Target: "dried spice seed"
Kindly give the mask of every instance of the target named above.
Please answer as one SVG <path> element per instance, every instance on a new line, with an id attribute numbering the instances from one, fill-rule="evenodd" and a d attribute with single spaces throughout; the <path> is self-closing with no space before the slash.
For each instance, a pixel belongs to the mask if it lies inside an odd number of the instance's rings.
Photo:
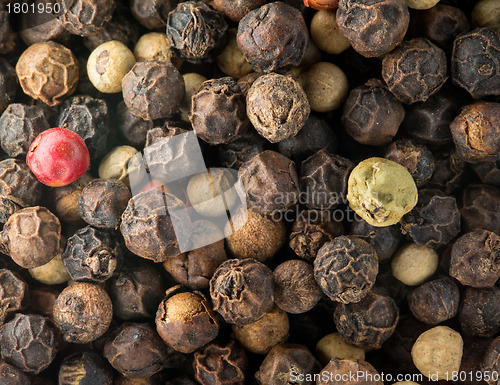
<path id="1" fill-rule="evenodd" d="M 325 365 L 334 358 L 339 359 L 348 359 L 365 360 L 365 354 L 364 350 L 348 343 L 344 341 L 339 333 L 335 332 L 326 335 L 319 340 L 316 345 L 315 353 L 319 360 Z"/>
<path id="2" fill-rule="evenodd" d="M 58 43 L 50 41 L 48 42 L 36 43 L 27 48 L 20 57 L 16 65 L 16 72 L 20 83 L 25 93 L 35 99 L 38 99 L 52 107 L 61 103 L 65 97 L 71 95 L 76 89 L 79 78 L 79 67 L 77 59 L 69 49 Z"/>
<path id="3" fill-rule="evenodd" d="M 23 308 L 25 304 L 25 301 L 28 297 L 28 285 L 15 273 L 7 269 L 0 269 L 0 325 L 2 325 L 8 314 L 19 310 Z"/>
<path id="4" fill-rule="evenodd" d="M 464 231 L 471 231 L 479 229 L 483 229 L 499 233 L 500 231 L 500 189 L 486 184 L 482 185 L 470 185 L 465 188 L 462 193 L 462 204 L 460 210 L 462 221 Z"/>
<path id="5" fill-rule="evenodd" d="M 55 303 L 53 312 L 56 324 L 62 333 L 65 341 L 73 343 L 84 344 L 95 340 L 103 335 L 107 330 L 111 323 L 113 314 L 112 303 L 106 291 L 96 284 L 83 283 L 76 283 L 64 289 L 60 294 Z"/>
<path id="6" fill-rule="evenodd" d="M 455 39 L 451 59 L 451 69 L 452 79 L 454 84 L 467 90 L 473 98 L 478 99 L 486 96 L 499 94 L 500 84 L 500 55 L 499 51 L 500 43 L 500 32 L 495 31 L 488 28 L 479 28 L 464 34 Z"/>
<path id="7" fill-rule="evenodd" d="M 310 36 L 313 42 L 317 45 L 320 50 L 330 54 L 339 54 L 350 48 L 351 45 L 349 41 L 339 30 L 337 22 L 336 12 L 332 10 L 327 10 L 323 9 L 315 13 L 310 24 Z M 317 0 L 305 0 L 309 2 L 320 2 Z M 332 0 L 325 0 L 331 4 Z M 334 0 L 338 4 L 338 0 Z"/>
<path id="8" fill-rule="evenodd" d="M 18 313 L 12 320 L 5 324 L 0 329 L 0 351 L 4 360 L 9 364 L 13 365 L 28 374 L 38 374 L 49 366 L 55 358 L 58 348 L 57 331 L 48 318 L 38 315 L 26 315 Z"/>
<path id="9" fill-rule="evenodd" d="M 239 22 L 243 17 L 251 11 L 262 6 L 266 3 L 266 0 L 214 0 L 213 5 L 219 12 L 223 13 L 226 17 L 235 22 Z"/>
<path id="10" fill-rule="evenodd" d="M 224 73 L 235 79 L 239 79 L 252 72 L 252 68 L 245 58 L 238 45 L 236 40 L 237 34 L 237 28 L 232 28 L 228 30 L 227 37 L 227 43 L 224 49 L 216 58 L 216 62 L 219 69 Z M 250 3 L 250 1 L 244 0 L 245 3 Z M 230 3 L 237 3 L 234 1 L 230 1 Z M 257 0 L 262 3 L 263 3 L 263 0 Z"/>
<path id="11" fill-rule="evenodd" d="M 393 276 L 406 285 L 411 286 L 416 286 L 421 284 L 431 277 L 437 271 L 439 260 L 439 256 L 433 249 L 413 243 L 408 243 L 399 249 L 394 256 L 391 262 L 391 268 Z"/>
<path id="12" fill-rule="evenodd" d="M 307 96 L 299 82 L 291 77 L 274 73 L 263 75 L 254 81 L 247 93 L 247 111 L 248 117 L 258 133 L 272 143 L 276 143 L 288 138 L 295 136 L 304 126 L 310 112 L 310 107 Z"/>
<path id="13" fill-rule="evenodd" d="M 14 366 L 8 364 L 2 361 L 0 363 L 0 380 L 2 384 L 7 385 L 32 385 L 33 383 L 31 382 L 29 377 L 20 370 Z"/>
<path id="14" fill-rule="evenodd" d="M 69 385 L 84 384 L 87 382 L 103 385 L 113 385 L 113 372 L 103 357 L 94 351 L 82 351 L 84 352 L 74 354 L 67 356 L 61 364 L 58 374 L 58 385 Z"/>
<path id="15" fill-rule="evenodd" d="M 380 375 L 376 369 L 369 363 L 367 361 L 350 359 L 337 359 L 333 358 L 320 372 L 326 374 L 325 378 L 322 377 L 317 383 L 317 385 L 339 385 L 342 383 L 353 385 L 359 381 L 336 381 L 335 378 L 349 377 L 350 373 L 364 373 L 367 379 L 361 382 L 365 385 L 381 385 L 384 383 L 376 378 L 380 377 Z"/>
<path id="16" fill-rule="evenodd" d="M 378 261 L 374 248 L 366 242 L 358 238 L 351 236 L 339 236 L 332 241 L 324 244 L 318 252 L 316 259 L 314 261 L 314 274 L 315 278 L 322 290 L 331 300 L 340 302 L 345 304 L 349 303 L 358 302 L 368 293 L 374 284 L 378 271 Z"/>
<path id="17" fill-rule="evenodd" d="M 238 44 L 245 57 L 255 71 L 266 73 L 279 70 L 285 71 L 292 66 L 298 66 L 304 55 L 308 44 L 308 31 L 301 13 L 296 9 L 280 1 L 276 1 L 262 6 L 246 14 L 239 23 L 237 38 Z"/>
<path id="18" fill-rule="evenodd" d="M 86 36 L 95 32 L 107 22 L 111 20 L 112 15 L 115 8 L 115 4 L 114 0 L 104 2 L 95 0 L 62 0 L 60 3 L 60 12 L 58 12 L 58 17 L 66 30 L 76 35 Z"/>
<path id="19" fill-rule="evenodd" d="M 263 264 L 251 258 L 241 260 L 237 259 L 231 259 L 221 264 L 215 272 L 210 282 L 210 294 L 213 304 L 213 308 L 222 315 L 225 321 L 232 324 L 242 325 L 249 324 L 258 320 L 273 307 L 274 293 L 274 280 L 272 271 Z"/>
<path id="20" fill-rule="evenodd" d="M 164 27 L 169 13 L 173 10 L 177 3 L 177 0 L 130 0 L 130 10 L 135 19 L 147 29 L 158 29 Z"/>
<path id="21" fill-rule="evenodd" d="M 491 343 L 488 347 L 486 351 L 482 360 L 481 367 L 484 372 L 488 372 L 492 373 L 500 371 L 500 337 L 496 337 Z M 488 385 L 493 385 L 497 383 L 497 381 L 491 379 L 487 381 Z"/>
<path id="22" fill-rule="evenodd" d="M 175 294 L 168 291 L 167 296 L 160 304 L 156 316 L 156 328 L 160 336 L 166 343 L 177 351 L 188 354 L 193 352 L 215 339 L 219 332 L 219 324 L 216 316 L 206 298 L 199 292 L 192 293 L 188 292 Z"/>
<path id="23" fill-rule="evenodd" d="M 213 56 L 219 53 L 225 44 L 226 31 L 228 27 L 223 15 L 209 7 L 208 5 L 200 1 L 186 1 L 179 4 L 168 14 L 166 32 L 167 36 L 171 42 L 171 49 L 180 57 L 190 62 L 198 63 L 204 60 L 213 61 Z"/>
<path id="24" fill-rule="evenodd" d="M 18 83 L 15 70 L 9 63 L 6 59 L 0 57 L 0 114 L 14 101 L 17 91 L 17 83 Z"/>
<path id="25" fill-rule="evenodd" d="M 466 335 L 478 337 L 491 337 L 496 335 L 500 330 L 500 320 L 498 316 L 500 309 L 500 288 L 496 286 L 492 286 L 494 287 L 481 289 L 469 287 L 466 288 L 462 296 L 458 313 L 458 319 L 462 332 Z"/>
<path id="26" fill-rule="evenodd" d="M 131 146 L 140 147 L 144 146 L 146 139 L 146 132 L 154 127 L 154 122 L 152 121 L 145 120 L 133 114 L 127 107 L 125 103 L 122 101 L 117 105 L 116 114 L 117 125 L 120 131 Z"/>
<path id="27" fill-rule="evenodd" d="M 236 169 L 239 169 L 244 162 L 264 151 L 264 147 L 265 143 L 263 138 L 255 133 L 255 131 L 248 131 L 234 141 L 229 143 L 220 145 L 219 148 L 219 155 L 220 161 L 224 167 Z"/>
<path id="28" fill-rule="evenodd" d="M 355 50 L 362 55 L 366 57 L 376 57 L 381 56 L 393 50 L 403 39 L 408 28 L 409 20 L 409 12 L 404 0 L 391 0 L 380 2 L 375 2 L 371 0 L 340 0 L 337 12 L 337 22 L 341 33 L 348 39 Z"/>

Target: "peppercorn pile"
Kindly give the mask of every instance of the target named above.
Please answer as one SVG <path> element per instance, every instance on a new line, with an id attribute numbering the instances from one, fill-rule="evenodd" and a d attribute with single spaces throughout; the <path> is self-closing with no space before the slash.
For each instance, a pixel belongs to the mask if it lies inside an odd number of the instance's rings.
<path id="1" fill-rule="evenodd" d="M 313 385 L 375 385 L 399 383 L 425 385 L 442 380 L 462 385 L 500 385 L 500 0 L 209 0 L 180 2 L 176 0 L 2 0 L 0 8 L 0 385 Z"/>

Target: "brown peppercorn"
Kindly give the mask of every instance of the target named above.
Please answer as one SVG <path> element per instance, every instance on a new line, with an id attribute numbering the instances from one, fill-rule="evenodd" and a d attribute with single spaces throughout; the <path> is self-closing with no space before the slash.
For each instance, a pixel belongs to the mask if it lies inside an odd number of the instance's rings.
<path id="1" fill-rule="evenodd" d="M 147 131 L 154 127 L 154 123 L 149 120 L 145 120 L 133 114 L 127 107 L 125 103 L 122 101 L 118 103 L 116 113 L 117 127 L 131 146 L 142 147 L 145 143 Z"/>
<path id="2" fill-rule="evenodd" d="M 378 146 L 390 143 L 398 131 L 399 127 L 405 116 L 405 111 L 402 104 L 388 91 L 383 87 L 380 80 L 376 79 L 372 79 L 362 86 L 357 87 L 351 90 L 345 102 L 341 119 L 344 130 L 359 143 L 369 145 Z"/>
<path id="3" fill-rule="evenodd" d="M 331 300 L 340 302 L 344 304 L 354 302 L 358 302 L 365 297 L 374 284 L 378 273 L 378 261 L 375 250 L 370 244 L 354 236 L 339 236 L 332 241 L 324 244 L 319 250 L 316 258 L 314 261 L 314 274 L 315 278 L 322 290 Z"/>
<path id="4" fill-rule="evenodd" d="M 125 241 L 127 248 L 135 254 L 147 259 L 150 259 L 156 262 L 162 262 L 170 257 L 174 257 L 181 253 L 178 240 L 176 236 L 172 222 L 183 226 L 182 233 L 184 237 L 191 233 L 191 224 L 184 209 L 184 204 L 178 199 L 172 195 L 159 189 L 155 189 L 140 193 L 134 196 L 130 200 L 126 209 L 122 215 L 122 221 L 120 229 Z M 168 209 L 166 205 L 168 202 Z"/>
<path id="5" fill-rule="evenodd" d="M 282 247 L 286 240 L 286 228 L 283 220 L 276 220 L 270 217 L 261 215 L 251 210 L 246 210 L 240 209 L 232 217 L 230 222 L 226 224 L 225 230 L 226 234 L 230 234 L 226 238 L 226 244 L 231 255 L 238 259 L 252 258 L 264 263 L 268 263 Z M 238 229 L 233 232 L 232 229 Z"/>
<path id="6" fill-rule="evenodd" d="M 307 120 L 310 112 L 310 108 L 307 96 L 304 91 L 299 82 L 292 77 L 273 73 L 261 76 L 254 81 L 247 94 L 247 111 L 248 117 L 258 133 L 272 143 L 276 143 L 288 138 L 295 136 L 302 128 Z"/>
<path id="7" fill-rule="evenodd" d="M 459 36 L 455 39 L 451 59 L 451 72 L 453 83 L 458 86 L 463 88 L 469 92 L 473 98 L 478 99 L 491 95 L 499 95 L 500 83 L 500 57 L 499 53 L 500 45 L 500 33 L 488 28 L 479 28 Z"/>
<path id="8" fill-rule="evenodd" d="M 403 0 L 390 0 L 381 2 L 370 0 L 340 0 L 337 12 L 337 21 L 340 31 L 350 42 L 355 51 L 366 57 L 376 57 L 381 56 L 391 51 L 403 40 L 409 25 L 409 15 L 408 8 Z"/>
<path id="9" fill-rule="evenodd" d="M 0 118 L 0 141 L 2 149 L 11 157 L 25 156 L 27 154 L 29 147 L 36 137 L 43 131 L 50 128 L 46 115 L 43 109 L 35 105 L 31 106 L 19 103 L 12 103 L 5 109 Z"/>
<path id="10" fill-rule="evenodd" d="M 500 188 L 500 162 L 482 162 L 480 163 L 472 164 L 471 166 L 474 171 L 481 181 L 482 183 L 496 186 Z"/>
<path id="11" fill-rule="evenodd" d="M 12 320 L 5 324 L 0 329 L 0 351 L 4 360 L 9 364 L 13 365 L 28 374 L 38 374 L 49 366 L 55 358 L 57 351 L 57 331 L 48 318 L 38 315 L 26 315 L 18 313 Z"/>
<path id="12" fill-rule="evenodd" d="M 17 83 L 18 83 L 15 70 L 6 59 L 0 57 L 0 114 L 14 101 L 17 91 Z"/>
<path id="13" fill-rule="evenodd" d="M 248 13 L 240 20 L 238 27 L 237 42 L 245 57 L 255 71 L 267 73 L 280 70 L 285 72 L 292 66 L 299 66 L 307 48 L 309 38 L 307 28 L 301 13 L 295 8 L 280 1 L 276 1 L 262 6 Z"/>
<path id="14" fill-rule="evenodd" d="M 265 313 L 263 317 L 253 323 L 245 325 L 233 325 L 232 329 L 234 337 L 247 351 L 257 354 L 266 354 L 270 351 L 272 347 L 285 342 L 288 338 L 289 334 L 289 324 L 288 317 L 286 312 L 274 306 L 269 312 Z"/>
<path id="15" fill-rule="evenodd" d="M 401 124 L 401 129 L 410 137 L 416 141 L 430 145 L 443 145 L 451 142 L 452 138 L 449 126 L 450 124 L 460 111 L 459 107 L 460 105 L 459 97 L 455 95 L 455 91 L 445 87 L 429 98 L 426 102 L 413 104 L 407 108 L 403 122 Z"/>
<path id="16" fill-rule="evenodd" d="M 234 141 L 226 144 L 223 144 L 218 147 L 219 151 L 219 158 L 222 164 L 222 166 L 235 169 L 239 169 L 244 162 L 264 151 L 264 147 L 265 143 L 264 139 L 253 130 L 252 131 L 248 131 L 240 137 Z"/>
<path id="17" fill-rule="evenodd" d="M 478 102 L 464 107 L 461 112 L 450 125 L 450 127 L 458 156 L 467 162 L 474 163 L 488 161 L 495 161 L 500 159 L 500 143 L 497 139 L 500 131 L 500 103 Z"/>
<path id="18" fill-rule="evenodd" d="M 418 192 L 418 202 L 414 209 L 401 219 L 402 232 L 408 234 L 417 245 L 433 248 L 438 248 L 447 244 L 455 238 L 460 231 L 460 213 L 457 206 L 456 200 L 453 196 L 444 194 L 442 191 L 435 189 L 425 189 Z"/>
<path id="19" fill-rule="evenodd" d="M 58 377 L 58 385 L 78 385 L 88 383 L 103 385 L 113 385 L 113 372 L 104 358 L 100 355 L 92 351 L 83 351 L 65 357 L 59 368 Z"/>
<path id="20" fill-rule="evenodd" d="M 496 337 L 490 344 L 486 350 L 482 360 L 481 367 L 484 373 L 488 373 L 492 375 L 489 380 L 485 381 L 490 385 L 497 385 L 498 381 L 493 378 L 494 373 L 500 373 L 500 337 Z"/>
<path id="21" fill-rule="evenodd" d="M 25 301 L 28 297 L 28 286 L 17 274 L 7 269 L 0 269 L 0 324 L 1 326 L 9 313 L 18 311 L 24 307 Z"/>
<path id="22" fill-rule="evenodd" d="M 267 150 L 262 152 L 244 163 L 240 168 L 238 175 L 243 184 L 246 194 L 247 204 L 250 209 L 260 214 L 265 215 L 285 211 L 292 207 L 297 203 L 300 193 L 298 176 L 293 162 L 284 156 L 276 152 Z"/>
<path id="23" fill-rule="evenodd" d="M 107 22 L 111 20 L 113 12 L 115 8 L 115 4 L 114 0 L 105 1 L 91 0 L 60 0 L 60 12 L 58 12 L 58 17 L 63 24 L 64 28 L 74 35 L 87 36 L 95 32 Z"/>
<path id="24" fill-rule="evenodd" d="M 398 248 L 403 237 L 398 225 L 382 227 L 376 227 L 369 224 L 365 221 L 361 219 L 353 221 L 351 225 L 350 234 L 359 238 L 369 243 L 375 250 L 379 263 L 381 263 L 389 261 Z"/>
<path id="25" fill-rule="evenodd" d="M 461 9 L 450 5 L 442 4 L 437 4 L 431 8 L 421 11 L 416 12 L 414 16 L 412 16 L 410 24 L 410 29 L 419 36 L 425 37 L 440 47 L 448 52 L 451 51 L 455 38 L 460 35 L 470 30 L 470 24 L 466 15 Z"/>
<path id="26" fill-rule="evenodd" d="M 211 343 L 200 352 L 195 352 L 193 366 L 195 379 L 202 385 L 243 385 L 245 381 L 248 364 L 248 360 L 244 349 L 234 341 L 232 340 L 225 345 L 218 343 Z"/>
<path id="27" fill-rule="evenodd" d="M 54 323 L 53 309 L 56 301 L 60 293 L 60 291 L 53 288 L 49 286 L 45 286 L 33 289 L 29 291 L 29 312 L 39 314 L 50 319 Z"/>
<path id="28" fill-rule="evenodd" d="M 130 0 L 130 9 L 132 14 L 138 22 L 148 29 L 157 29 L 165 26 L 168 13 L 173 10 L 178 1 L 175 0 Z"/>
<path id="29" fill-rule="evenodd" d="M 465 234 L 456 240 L 451 250 L 450 275 L 464 285 L 471 286 L 477 288 L 486 288 L 494 286 L 496 281 L 500 278 L 500 236 L 490 231 L 479 229 Z"/>
<path id="30" fill-rule="evenodd" d="M 156 317 L 156 328 L 160 336 L 166 343 L 177 351 L 188 354 L 191 353 L 215 339 L 219 332 L 219 324 L 215 315 L 209 303 L 201 293 L 197 292 L 192 293 L 188 292 L 180 293 L 176 294 L 169 290 L 165 299 L 160 303 Z"/>
<path id="31" fill-rule="evenodd" d="M 78 205 L 81 216 L 85 222 L 95 227 L 105 229 L 118 229 L 120 222 L 122 213 L 126 209 L 128 202 L 131 198 L 131 192 L 124 182 L 118 180 L 108 179 L 94 179 L 83 188 L 80 196 Z"/>
<path id="32" fill-rule="evenodd" d="M 478 288 L 466 287 L 462 297 L 458 313 L 458 319 L 462 332 L 466 335 L 481 337 L 491 337 L 496 335 L 500 330 L 500 319 L 498 315 L 500 311 L 500 288 L 496 286 L 479 289 Z"/>
<path id="33" fill-rule="evenodd" d="M 315 280 L 313 267 L 308 263 L 302 260 L 289 260 L 278 265 L 274 271 L 275 291 L 275 303 L 280 309 L 293 314 L 297 314 L 304 313 L 310 310 L 318 303 L 322 296 L 321 290 Z"/>
<path id="34" fill-rule="evenodd" d="M 4 385 L 33 385 L 29 377 L 20 370 L 14 366 L 8 364 L 3 361 L 0 361 L 0 382 Z"/>
<path id="35" fill-rule="evenodd" d="M 156 265 L 151 264 L 143 259 L 126 256 L 124 265 L 116 276 L 110 278 L 106 283 L 106 288 L 113 304 L 113 312 L 116 317 L 126 321 L 137 321 L 148 318 L 153 318 L 158 310 L 158 306 L 164 297 L 166 288 L 161 274 Z"/>
<path id="36" fill-rule="evenodd" d="M 43 186 L 32 173 L 24 161 L 13 159 L 5 159 L 0 162 L 0 223 L 5 223 L 14 212 L 22 208 L 39 204 L 42 198 Z"/>
<path id="37" fill-rule="evenodd" d="M 12 214 L 0 233 L 0 248 L 3 253 L 7 254 L 20 266 L 28 269 L 38 267 L 47 263 L 55 257 L 59 251 L 61 232 L 61 226 L 58 218 L 47 209 L 39 206 L 35 206 L 22 209 Z"/>
<path id="38" fill-rule="evenodd" d="M 436 165 L 435 170 L 427 186 L 429 188 L 436 188 L 441 190 L 450 195 L 463 186 L 468 180 L 468 171 L 466 167 L 466 163 L 453 151 L 448 151 L 446 150 L 442 152 L 435 152 L 434 154 Z"/>
<path id="39" fill-rule="evenodd" d="M 233 141 L 239 138 L 248 128 L 250 124 L 246 114 L 246 103 L 245 98 L 235 80 L 230 77 L 223 77 L 225 78 L 213 79 L 203 82 L 197 93 L 192 96 L 191 109 L 189 119 L 197 136 L 212 145 L 225 144 Z"/>
<path id="40" fill-rule="evenodd" d="M 297 344 L 280 344 L 271 349 L 255 374 L 258 384 L 275 385 L 286 385 L 292 382 L 291 378 L 301 376 L 311 375 L 319 372 L 320 368 L 320 364 L 305 346 Z M 315 385 L 314 381 L 305 380 L 300 382 L 301 385 Z"/>
<path id="41" fill-rule="evenodd" d="M 335 208 L 344 202 L 347 191 L 347 181 L 350 173 L 354 167 L 354 163 L 348 159 L 337 155 L 333 155 L 322 149 L 302 162 L 300 184 L 301 182 L 301 192 L 305 193 L 306 199 L 305 203 L 309 209 L 330 210 Z"/>
<path id="42" fill-rule="evenodd" d="M 170 62 L 150 61 L 143 61 L 135 64 L 122 81 L 122 90 L 125 104 L 132 113 L 145 120 L 153 120 L 168 117 L 178 111 L 184 98 L 185 91 L 183 78 L 175 67 Z"/>
<path id="43" fill-rule="evenodd" d="M 304 210 L 299 212 L 296 219 L 293 224 L 289 237 L 290 237 L 289 245 L 298 256 L 310 262 L 315 259 L 318 251 L 325 243 L 331 241 L 336 237 L 344 234 L 344 227 L 341 222 L 332 217 L 331 212 L 327 211 L 311 210 Z"/>
<path id="44" fill-rule="evenodd" d="M 98 283 L 104 282 L 120 270 L 123 260 L 123 246 L 114 233 L 94 228 L 90 226 L 86 226 L 78 231 L 68 239 L 66 248 L 62 255 L 62 260 L 69 274 L 74 281 L 84 281 Z"/>
<path id="45" fill-rule="evenodd" d="M 244 95 L 247 95 L 249 89 L 255 80 L 261 76 L 262 76 L 262 74 L 257 72 L 252 72 L 240 78 L 237 82 Z"/>
<path id="46" fill-rule="evenodd" d="M 90 342 L 95 340 L 103 335 L 111 324 L 113 313 L 111 300 L 105 290 L 96 284 L 88 283 L 76 283 L 64 289 L 59 296 L 54 306 L 54 317 L 57 325 L 63 334 L 64 341 L 81 344 Z"/>
<path id="47" fill-rule="evenodd" d="M 266 3 L 266 0 L 214 0 L 213 3 L 214 8 L 216 9 L 229 19 L 234 22 L 238 22 L 247 14 L 251 11 L 255 9 L 260 7 Z"/>
<path id="48" fill-rule="evenodd" d="M 415 184 L 419 187 L 425 184 L 430 180 L 435 168 L 434 157 L 429 149 L 423 145 L 414 143 L 408 139 L 399 139 L 390 144 L 387 148 L 384 157 L 402 165 L 408 170 L 415 181 Z"/>
<path id="49" fill-rule="evenodd" d="M 337 306 L 334 312 L 334 320 L 336 328 L 346 342 L 364 349 L 379 349 L 386 340 L 391 336 L 395 329 L 399 319 L 399 310 L 393 299 L 385 295 L 380 294 L 374 291 L 370 291 L 360 302 L 347 304 L 342 303 Z"/>
<path id="50" fill-rule="evenodd" d="M 245 259 L 231 259 L 221 264 L 215 272 L 210 282 L 210 294 L 213 304 L 213 308 L 222 315 L 225 321 L 232 324 L 243 325 L 252 323 L 260 319 L 264 314 L 270 310 L 273 305 L 274 295 L 274 279 L 272 271 L 265 265 L 251 258 Z"/>
<path id="51" fill-rule="evenodd" d="M 322 375 L 319 381 L 316 382 L 317 385 L 383 385 L 383 383 L 380 379 L 380 375 L 374 367 L 369 363 L 367 361 L 354 359 L 339 359 L 333 358 L 320 372 Z M 351 376 L 355 373 L 363 373 L 363 375 L 366 379 L 359 379 L 351 380 Z M 349 380 L 345 380 L 347 377 Z"/>
<path id="52" fill-rule="evenodd" d="M 153 328 L 149 323 L 124 323 L 117 329 L 113 331 L 104 347 L 103 355 L 117 371 L 126 376 L 133 378 L 148 378 L 166 367 L 170 352 L 165 344 Z"/>
<path id="53" fill-rule="evenodd" d="M 430 325 L 436 325 L 452 318 L 457 314 L 460 299 L 458 287 L 453 280 L 447 277 L 442 277 L 422 284 L 412 291 L 408 297 L 408 303 L 411 311 L 415 317 L 420 321 Z"/>
<path id="54" fill-rule="evenodd" d="M 418 38 L 404 42 L 391 52 L 385 56 L 382 62 L 382 76 L 388 87 L 388 90 L 394 94 L 401 102 L 408 104 L 425 101 L 443 86 L 447 78 L 447 62 L 445 52 L 425 38 Z"/>
<path id="55" fill-rule="evenodd" d="M 79 77 L 79 66 L 76 58 L 71 51 L 62 45 L 51 41 L 34 44 L 27 48 L 20 57 L 16 65 L 16 72 L 20 83 L 25 93 L 35 99 L 38 99 L 52 107 L 61 103 L 65 97 L 72 94 L 76 89 Z"/>
<path id="56" fill-rule="evenodd" d="M 468 232 L 478 229 L 483 229 L 495 232 L 500 233 L 500 189 L 486 184 L 478 185 L 469 185 L 462 191 L 462 206 L 460 210 L 463 226 L 463 230 Z"/>
<path id="57" fill-rule="evenodd" d="M 226 42 L 226 33 L 228 26 L 222 14 L 214 10 L 204 3 L 200 1 L 186 1 L 178 4 L 168 15 L 166 33 L 171 43 L 171 49 L 181 58 L 189 62 L 198 63 L 202 61 L 212 61 L 214 55 L 219 54 Z"/>

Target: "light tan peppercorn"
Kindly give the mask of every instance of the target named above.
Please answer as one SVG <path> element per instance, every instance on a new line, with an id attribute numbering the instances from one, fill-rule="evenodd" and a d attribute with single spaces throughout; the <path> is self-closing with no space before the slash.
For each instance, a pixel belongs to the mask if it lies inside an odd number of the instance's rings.
<path id="1" fill-rule="evenodd" d="M 228 41 L 223 51 L 216 58 L 217 65 L 218 65 L 222 72 L 236 79 L 238 79 L 249 73 L 253 70 L 252 68 L 245 58 L 236 41 L 237 30 L 233 28 L 228 30 L 227 37 Z"/>
<path id="2" fill-rule="evenodd" d="M 134 54 L 137 61 L 155 60 L 158 61 L 171 62 L 172 54 L 170 47 L 170 42 L 166 34 L 162 33 L 155 32 L 151 32 L 142 36 L 137 42 L 134 49 Z"/>
<path id="3" fill-rule="evenodd" d="M 471 15 L 471 20 L 474 27 L 487 27 L 492 29 L 500 33 L 500 3 L 496 0 L 481 0 L 476 3 L 473 9 Z"/>
<path id="4" fill-rule="evenodd" d="M 340 31 L 337 24 L 336 14 L 334 11 L 320 10 L 315 13 L 311 21 L 310 32 L 311 37 L 315 44 L 323 51 L 330 54 L 339 54 L 346 50 L 351 46 L 349 41 Z"/>
<path id="5" fill-rule="evenodd" d="M 408 7 L 413 9 L 422 10 L 429 9 L 435 6 L 441 0 L 405 0 L 406 3 Z"/>
<path id="6" fill-rule="evenodd" d="M 67 271 L 62 261 L 61 255 L 64 250 L 64 247 L 61 247 L 59 253 L 50 261 L 46 264 L 39 267 L 33 268 L 29 270 L 31 277 L 44 284 L 49 285 L 61 284 L 70 280 L 70 276 Z"/>
<path id="7" fill-rule="evenodd" d="M 439 260 L 438 254 L 433 249 L 413 243 L 409 243 L 398 250 L 392 259 L 391 264 L 393 276 L 405 284 L 411 286 L 416 286 L 421 284 L 431 277 L 436 271 L 438 266 Z"/>
<path id="8" fill-rule="evenodd" d="M 326 335 L 319 340 L 316 345 L 316 356 L 325 366 L 332 358 L 343 359 L 350 359 L 365 360 L 365 350 L 350 344 L 344 341 L 339 333 L 335 332 Z"/>
<path id="9" fill-rule="evenodd" d="M 116 179 L 121 180 L 128 184 L 129 182 L 128 178 L 129 172 L 129 163 L 131 160 L 138 152 L 134 147 L 123 145 L 114 148 L 103 158 L 99 166 L 99 177 L 103 179 Z"/>

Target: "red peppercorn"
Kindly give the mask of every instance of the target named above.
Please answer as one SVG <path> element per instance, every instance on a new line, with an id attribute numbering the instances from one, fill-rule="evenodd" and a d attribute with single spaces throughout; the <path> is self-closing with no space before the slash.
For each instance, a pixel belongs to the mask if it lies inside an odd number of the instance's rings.
<path id="1" fill-rule="evenodd" d="M 90 162 L 89 152 L 82 138 L 74 132 L 64 128 L 53 128 L 44 131 L 35 138 L 31 145 L 27 154 L 26 161 L 30 169 L 41 182 L 49 186 L 58 187 L 67 185 L 79 179 L 88 169 Z"/>
<path id="2" fill-rule="evenodd" d="M 338 6 L 339 0 L 303 0 L 305 6 L 318 10 L 322 10 L 333 11 L 337 10 Z"/>

